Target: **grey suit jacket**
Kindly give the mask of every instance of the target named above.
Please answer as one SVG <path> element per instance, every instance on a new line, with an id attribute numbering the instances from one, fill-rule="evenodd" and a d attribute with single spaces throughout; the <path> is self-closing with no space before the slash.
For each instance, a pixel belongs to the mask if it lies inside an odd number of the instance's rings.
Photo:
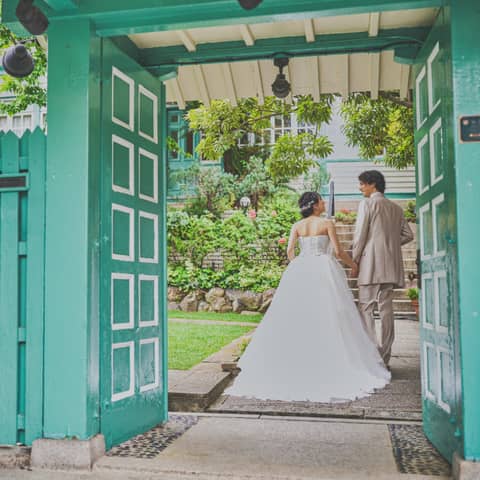
<path id="1" fill-rule="evenodd" d="M 401 246 L 413 240 L 413 233 L 404 217 L 402 207 L 387 199 L 382 194 L 376 193 L 370 197 L 363 200 L 359 206 L 352 256 L 354 261 L 359 264 L 358 285 L 367 285 L 385 283 L 391 283 L 398 287 L 404 287 L 404 271 Z"/>

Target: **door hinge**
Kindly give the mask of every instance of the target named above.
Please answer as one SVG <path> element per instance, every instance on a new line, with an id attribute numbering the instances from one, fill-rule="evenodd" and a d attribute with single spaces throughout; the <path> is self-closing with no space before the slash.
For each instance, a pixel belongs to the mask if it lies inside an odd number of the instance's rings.
<path id="1" fill-rule="evenodd" d="M 24 327 L 19 327 L 18 330 L 18 343 L 26 343 L 26 328 Z"/>
<path id="2" fill-rule="evenodd" d="M 461 429 L 457 427 L 454 433 L 454 437 L 459 438 L 463 435 L 462 434 Z"/>
<path id="3" fill-rule="evenodd" d="M 18 255 L 21 256 L 26 256 L 27 254 L 27 245 L 25 241 L 20 241 L 18 244 Z"/>
<path id="4" fill-rule="evenodd" d="M 17 430 L 25 430 L 25 416 L 22 414 L 17 414 Z"/>

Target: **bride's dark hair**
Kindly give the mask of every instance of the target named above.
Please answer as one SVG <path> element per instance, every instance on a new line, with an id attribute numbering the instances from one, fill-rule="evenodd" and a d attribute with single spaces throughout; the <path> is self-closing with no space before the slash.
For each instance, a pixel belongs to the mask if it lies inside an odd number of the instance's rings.
<path id="1" fill-rule="evenodd" d="M 313 212 L 313 207 L 317 202 L 323 198 L 316 192 L 304 192 L 298 201 L 299 206 L 301 215 L 305 218 L 309 217 Z"/>

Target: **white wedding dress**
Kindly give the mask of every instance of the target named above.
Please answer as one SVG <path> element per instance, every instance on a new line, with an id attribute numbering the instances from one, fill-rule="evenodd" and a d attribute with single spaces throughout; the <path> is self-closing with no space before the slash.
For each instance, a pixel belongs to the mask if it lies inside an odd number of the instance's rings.
<path id="1" fill-rule="evenodd" d="M 271 304 L 239 362 L 240 372 L 234 383 L 225 393 L 229 395 L 250 397 L 262 399 L 293 401 L 342 402 L 364 397 L 389 383 L 391 377 L 374 345 L 365 331 L 342 267 L 330 252 L 328 235 L 299 237 L 300 253 L 287 267 Z"/>

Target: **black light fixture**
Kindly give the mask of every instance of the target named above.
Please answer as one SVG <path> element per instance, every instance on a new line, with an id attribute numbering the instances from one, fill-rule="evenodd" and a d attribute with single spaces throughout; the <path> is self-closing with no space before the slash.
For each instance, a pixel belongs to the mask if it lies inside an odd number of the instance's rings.
<path id="1" fill-rule="evenodd" d="M 37 7 L 33 5 L 33 0 L 20 0 L 16 9 L 16 15 L 20 22 L 25 28 L 28 31 L 33 35 L 42 35 L 47 30 L 49 22 L 47 18 Z"/>
<path id="2" fill-rule="evenodd" d="M 257 7 L 262 1 L 263 0 L 238 0 L 241 7 L 247 10 L 249 10 Z"/>
<path id="3" fill-rule="evenodd" d="M 5 52 L 2 59 L 2 65 L 6 73 L 11 76 L 17 78 L 22 78 L 27 76 L 32 73 L 35 64 L 32 56 L 23 43 L 19 43 L 8 48 Z"/>
<path id="4" fill-rule="evenodd" d="M 283 68 L 287 66 L 289 62 L 289 57 L 279 57 L 274 59 L 274 65 L 279 68 L 279 72 L 271 86 L 272 87 L 272 91 L 277 98 L 283 98 L 287 97 L 290 92 L 290 83 L 286 79 L 285 74 L 283 74 Z"/>
<path id="5" fill-rule="evenodd" d="M 7 74 L 16 78 L 23 78 L 32 73 L 35 65 L 33 58 L 31 54 L 24 44 L 31 42 L 36 40 L 23 40 L 8 48 L 4 53 L 2 60 L 2 66 Z M 49 23 L 47 17 L 38 8 L 33 5 L 33 0 L 20 0 L 17 5 L 16 12 L 17 17 L 25 29 L 33 35 L 41 35 L 47 30 Z"/>

